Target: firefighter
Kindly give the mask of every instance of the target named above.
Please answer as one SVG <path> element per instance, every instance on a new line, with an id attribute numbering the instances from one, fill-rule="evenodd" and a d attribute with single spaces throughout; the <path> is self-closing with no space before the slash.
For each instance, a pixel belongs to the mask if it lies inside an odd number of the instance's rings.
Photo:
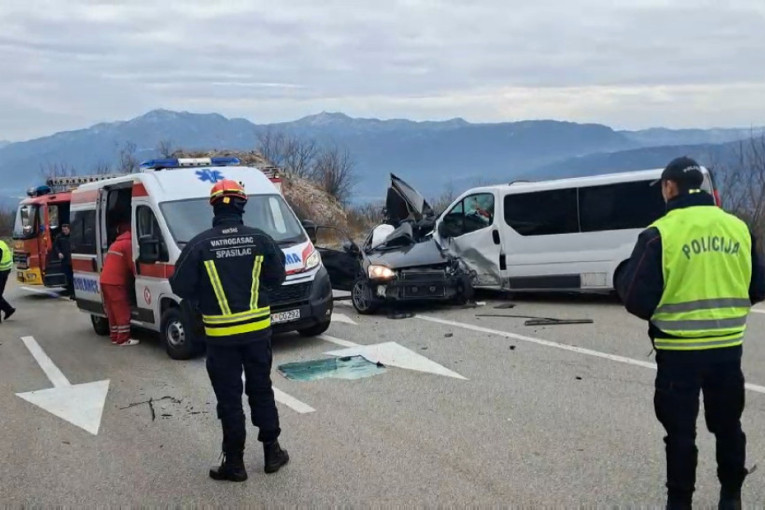
<path id="1" fill-rule="evenodd" d="M 13 254 L 11 248 L 2 240 L 0 240 L 0 309 L 4 314 L 3 320 L 5 320 L 15 313 L 16 309 L 7 302 L 3 295 L 13 264 Z"/>
<path id="2" fill-rule="evenodd" d="M 214 211 L 212 228 L 197 235 L 183 248 L 170 281 L 173 292 L 182 298 L 196 301 L 201 312 L 205 331 L 207 354 L 206 366 L 217 401 L 217 415 L 221 422 L 223 433 L 223 460 L 220 467 L 210 469 L 209 476 L 215 480 L 244 481 L 247 477 L 243 457 L 246 435 L 246 422 L 242 404 L 242 369 L 245 375 L 244 390 L 248 397 L 252 422 L 259 430 L 258 441 L 263 443 L 265 473 L 277 472 L 289 460 L 288 451 L 281 449 L 278 441 L 281 431 L 270 375 L 272 365 L 269 290 L 279 287 L 286 278 L 284 255 L 270 236 L 260 230 L 244 225 L 242 217 L 247 199 L 243 186 L 233 180 L 221 180 L 211 188 L 210 201 Z"/>
<path id="3" fill-rule="evenodd" d="M 699 407 L 699 393 L 703 392 L 707 428 L 716 436 L 717 475 L 721 486 L 719 508 L 740 508 L 742 484 L 749 471 L 745 468 L 746 437 L 740 424 L 745 400 L 744 378 L 741 368 L 743 338 L 751 305 L 765 299 L 765 279 L 754 236 L 743 221 L 717 207 L 712 196 L 701 189 L 703 178 L 699 165 L 692 159 L 683 156 L 670 162 L 659 180 L 668 212 L 640 234 L 630 260 L 616 283 L 617 290 L 628 312 L 648 321 L 650 337 L 656 351 L 657 375 L 655 380 L 654 407 L 657 418 L 665 430 L 667 508 L 691 508 L 697 467 L 696 424 Z"/>
<path id="4" fill-rule="evenodd" d="M 103 296 L 103 302 L 110 326 L 110 335 L 112 343 L 119 346 L 130 346 L 138 344 L 138 340 L 130 338 L 131 326 L 131 316 L 130 289 L 134 282 L 135 271 L 132 256 L 132 236 L 129 222 L 120 222 L 117 227 L 118 236 L 108 249 L 100 278 L 100 285 Z"/>
<path id="5" fill-rule="evenodd" d="M 73 272 L 71 260 L 70 237 L 70 226 L 67 224 L 63 224 L 61 233 L 56 238 L 53 244 L 53 249 L 57 256 L 61 262 L 63 271 L 67 279 L 66 287 L 67 293 L 70 299 L 74 300 Z"/>

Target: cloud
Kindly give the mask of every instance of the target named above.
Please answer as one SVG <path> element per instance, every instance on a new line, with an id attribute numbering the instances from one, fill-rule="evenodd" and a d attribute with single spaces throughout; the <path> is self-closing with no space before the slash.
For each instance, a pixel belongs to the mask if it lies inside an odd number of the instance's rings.
<path id="1" fill-rule="evenodd" d="M 610 0 L 534 0 L 478 0 L 474 3 L 454 0 L 344 1 L 339 0 L 263 2 L 232 0 L 218 2 L 181 0 L 119 2 L 2 0 L 0 54 L 5 69 L 0 87 L 0 111 L 15 113 L 0 119 L 0 138 L 18 139 L 136 115 L 155 107 L 213 111 L 263 122 L 289 119 L 322 110 L 340 110 L 350 114 L 381 117 L 444 118 L 459 116 L 478 121 L 547 118 L 602 122 L 631 127 L 662 125 L 684 126 L 761 124 L 765 108 L 758 99 L 765 90 L 765 3 L 760 0 L 718 1 L 690 0 L 635 0 L 624 6 Z"/>

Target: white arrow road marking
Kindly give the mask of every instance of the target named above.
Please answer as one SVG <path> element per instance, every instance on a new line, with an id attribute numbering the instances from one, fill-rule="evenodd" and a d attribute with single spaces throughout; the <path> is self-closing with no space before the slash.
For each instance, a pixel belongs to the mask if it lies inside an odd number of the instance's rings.
<path id="1" fill-rule="evenodd" d="M 358 325 L 357 323 L 347 316 L 343 314 L 339 313 L 332 313 L 332 321 L 335 322 L 340 322 L 349 324 L 354 325 Z"/>
<path id="2" fill-rule="evenodd" d="M 622 356 L 605 353 L 593 350 L 522 335 L 459 322 L 452 321 L 426 316 L 417 315 L 416 318 L 434 323 L 456 327 L 469 330 L 527 342 L 568 351 L 592 356 L 641 367 L 652 369 L 657 369 L 656 364 Z M 746 383 L 745 388 L 751 391 L 765 394 L 765 386 Z"/>
<path id="3" fill-rule="evenodd" d="M 61 298 L 63 297 L 59 294 L 53 291 L 41 289 L 36 289 L 31 287 L 23 286 L 20 289 L 30 292 L 46 295 L 57 298 Z"/>
<path id="4" fill-rule="evenodd" d="M 406 348 L 395 342 L 387 342 L 373 345 L 356 346 L 345 349 L 328 352 L 326 354 L 342 357 L 359 355 L 372 362 L 379 362 L 385 365 L 394 366 L 406 369 L 431 373 L 466 380 L 466 378 L 457 373 L 450 370 L 437 363 Z"/>
<path id="5" fill-rule="evenodd" d="M 15 394 L 19 397 L 96 436 L 99 430 L 106 398 L 109 387 L 109 380 L 72 385 L 65 376 L 45 353 L 33 337 L 21 337 L 24 343 L 54 387 L 47 389 Z"/>
<path id="6" fill-rule="evenodd" d="M 316 338 L 345 347 L 354 347 L 360 345 L 353 342 L 341 339 L 336 338 L 328 335 L 321 335 Z"/>

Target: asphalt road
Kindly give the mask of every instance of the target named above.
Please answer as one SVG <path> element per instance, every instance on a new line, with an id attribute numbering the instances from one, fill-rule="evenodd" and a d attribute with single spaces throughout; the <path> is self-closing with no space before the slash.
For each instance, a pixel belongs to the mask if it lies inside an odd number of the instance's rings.
<path id="1" fill-rule="evenodd" d="M 102 505 L 136 505 L 309 506 L 451 505 L 662 506 L 664 494 L 663 431 L 655 418 L 652 404 L 654 372 L 645 324 L 629 315 L 611 299 L 575 297 L 516 297 L 514 309 L 494 308 L 506 302 L 488 297 L 481 307 L 419 310 L 414 318 L 359 317 L 347 303 L 340 303 L 335 311 L 341 315 L 323 340 L 285 336 L 274 338 L 275 367 L 272 379 L 281 396 L 282 444 L 290 453 L 291 463 L 276 474 L 264 475 L 262 452 L 253 427 L 249 426 L 246 459 L 250 480 L 241 484 L 210 481 L 206 473 L 219 459 L 221 435 L 203 359 L 173 362 L 150 335 L 138 347 L 118 348 L 93 333 L 89 320 L 71 301 L 30 293 L 11 283 L 6 294 L 19 311 L 0 325 L 0 501 L 6 504 L 89 506 Z M 16 396 L 54 386 L 21 337 L 31 337 L 72 385 L 110 380 L 98 434 L 90 433 Z M 384 373 L 362 379 L 289 380 L 275 369 L 279 364 L 331 357 L 328 351 L 390 342 L 400 345 Z M 745 352 L 745 374 L 750 385 L 744 419 L 750 466 L 765 459 L 765 313 L 752 313 Z M 698 506 L 714 506 L 717 498 L 713 437 L 705 430 L 702 407 L 699 424 Z M 593 324 L 525 326 L 523 318 L 476 317 L 481 313 L 593 319 Z M 765 469 L 749 476 L 744 493 L 747 505 L 765 505 Z"/>

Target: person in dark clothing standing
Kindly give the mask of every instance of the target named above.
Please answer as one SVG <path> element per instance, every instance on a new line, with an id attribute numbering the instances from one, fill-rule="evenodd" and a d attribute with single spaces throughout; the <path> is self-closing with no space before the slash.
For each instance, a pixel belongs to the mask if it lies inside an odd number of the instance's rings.
<path id="1" fill-rule="evenodd" d="M 616 283 L 617 290 L 628 312 L 649 322 L 648 334 L 656 350 L 657 371 L 654 399 L 655 414 L 665 430 L 667 490 L 667 508 L 691 508 L 697 467 L 696 424 L 699 408 L 699 394 L 703 391 L 707 427 L 716 437 L 717 474 L 721 485 L 719 508 L 740 508 L 742 483 L 749 472 L 745 466 L 746 439 L 740 421 L 745 401 L 744 377 L 741 368 L 744 335 L 750 306 L 765 299 L 765 276 L 755 238 L 744 222 L 716 206 L 712 196 L 701 190 L 703 175 L 697 161 L 683 156 L 670 162 L 659 179 L 668 212 L 640 234 L 631 257 Z"/>
<path id="2" fill-rule="evenodd" d="M 263 443 L 266 473 L 276 472 L 289 461 L 288 451 L 281 449 L 278 441 L 281 431 L 270 375 L 272 363 L 269 290 L 279 287 L 286 278 L 284 254 L 264 231 L 244 225 L 242 217 L 247 199 L 244 189 L 238 182 L 223 179 L 211 188 L 210 202 L 214 209 L 213 227 L 197 235 L 183 248 L 170 281 L 173 292 L 184 299 L 197 300 L 204 324 L 207 350 L 206 366 L 217 400 L 217 414 L 223 429 L 223 461 L 219 468 L 210 469 L 210 477 L 216 480 L 243 481 L 247 479 L 243 456 L 246 436 L 244 412 L 242 406 L 242 369 L 246 380 L 244 390 L 248 396 L 253 425 L 259 428 L 258 440 Z"/>
<path id="3" fill-rule="evenodd" d="M 67 224 L 63 224 L 61 233 L 56 238 L 53 244 L 53 251 L 61 262 L 63 271 L 66 276 L 67 281 L 66 286 L 67 294 L 72 300 L 74 299 L 73 272 L 71 259 L 70 238 L 70 226 Z"/>
<path id="4" fill-rule="evenodd" d="M 13 254 L 11 248 L 2 240 L 0 240 L 0 309 L 4 314 L 3 320 L 7 319 L 15 313 L 16 309 L 7 302 L 3 295 L 11 270 L 13 267 Z"/>

